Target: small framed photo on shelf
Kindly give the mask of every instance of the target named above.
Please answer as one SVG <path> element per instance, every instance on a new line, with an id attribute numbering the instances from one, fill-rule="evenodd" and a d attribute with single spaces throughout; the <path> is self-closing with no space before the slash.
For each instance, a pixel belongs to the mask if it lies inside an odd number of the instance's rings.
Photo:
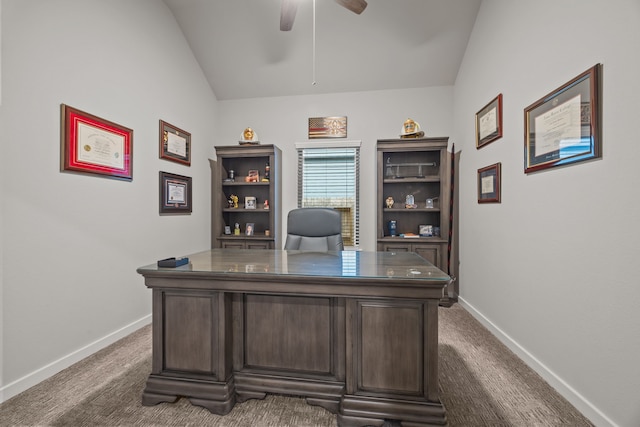
<path id="1" fill-rule="evenodd" d="M 433 232 L 433 225 L 419 225 L 419 235 L 422 237 L 433 237 L 434 233 Z"/>
<path id="2" fill-rule="evenodd" d="M 109 178 L 132 181 L 132 173 L 133 130 L 61 103 L 61 171 L 65 171 L 77 173 L 92 174 Z"/>
<path id="3" fill-rule="evenodd" d="M 478 149 L 502 137 L 502 94 L 499 95 L 482 108 L 476 115 L 476 148 Z"/>
<path id="4" fill-rule="evenodd" d="M 256 209 L 256 198 L 252 196 L 249 196 L 245 197 L 245 209 Z"/>
<path id="5" fill-rule="evenodd" d="M 601 64 L 596 64 L 562 86 L 525 108 L 525 168 L 524 173 L 530 173 L 545 169 L 598 158 L 602 157 L 600 90 Z"/>
<path id="6" fill-rule="evenodd" d="M 160 181 L 159 186 L 160 210 L 160 214 L 190 214 L 192 211 L 192 178 L 190 177 L 160 171 L 159 174 Z"/>
<path id="7" fill-rule="evenodd" d="M 245 234 L 248 236 L 253 236 L 254 234 L 254 223 L 247 223 L 245 229 Z"/>
<path id="8" fill-rule="evenodd" d="M 259 182 L 260 180 L 259 171 L 257 170 L 249 170 L 247 176 L 245 180 L 245 182 Z"/>
<path id="9" fill-rule="evenodd" d="M 191 160 L 191 134 L 168 123 L 160 119 L 160 128 L 159 132 L 160 138 L 160 158 L 190 166 Z"/>
<path id="10" fill-rule="evenodd" d="M 501 203 L 501 163 L 497 163 L 477 170 L 478 176 L 477 180 L 478 190 L 478 203 Z"/>

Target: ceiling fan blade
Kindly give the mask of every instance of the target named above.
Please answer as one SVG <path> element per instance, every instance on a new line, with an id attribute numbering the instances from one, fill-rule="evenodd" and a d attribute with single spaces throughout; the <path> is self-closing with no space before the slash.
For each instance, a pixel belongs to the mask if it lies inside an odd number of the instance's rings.
<path id="1" fill-rule="evenodd" d="M 365 9 L 367 6 L 367 2 L 364 0 L 335 0 L 336 2 L 344 7 L 357 14 L 361 14 Z"/>
<path id="2" fill-rule="evenodd" d="M 280 30 L 283 31 L 290 31 L 292 28 L 294 22 L 297 9 L 297 0 L 282 0 L 281 7 Z"/>

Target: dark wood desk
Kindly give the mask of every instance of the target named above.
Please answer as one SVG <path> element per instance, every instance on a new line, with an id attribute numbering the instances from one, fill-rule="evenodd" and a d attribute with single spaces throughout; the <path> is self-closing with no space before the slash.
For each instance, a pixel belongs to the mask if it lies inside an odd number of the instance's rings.
<path id="1" fill-rule="evenodd" d="M 372 252 L 342 252 L 314 253 L 293 251 L 235 250 L 215 249 L 187 256 L 191 263 L 174 269 L 149 265 L 136 270 L 145 277 L 145 285 L 153 290 L 153 361 L 142 399 L 144 405 L 175 401 L 182 396 L 216 414 L 226 414 L 239 402 L 254 398 L 264 398 L 267 393 L 304 396 L 308 403 L 321 406 L 336 414 L 340 426 L 381 425 L 385 419 L 402 420 L 404 426 L 445 425 L 445 409 L 439 399 L 438 382 L 438 304 L 450 277 L 414 253 Z"/>

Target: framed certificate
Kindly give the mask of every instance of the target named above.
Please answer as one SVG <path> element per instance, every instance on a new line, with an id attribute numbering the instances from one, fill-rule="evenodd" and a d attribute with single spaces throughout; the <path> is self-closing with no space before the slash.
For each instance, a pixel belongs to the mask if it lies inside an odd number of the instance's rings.
<path id="1" fill-rule="evenodd" d="M 592 67 L 524 109 L 525 139 L 524 168 L 527 173 L 602 157 L 600 90 L 601 63 Z"/>
<path id="2" fill-rule="evenodd" d="M 500 94 L 481 109 L 476 115 L 476 148 L 478 149 L 502 137 L 502 94 Z"/>
<path id="3" fill-rule="evenodd" d="M 191 158 L 191 134 L 168 123 L 160 119 L 160 129 L 159 133 L 160 137 L 160 158 L 190 166 Z"/>
<path id="4" fill-rule="evenodd" d="M 132 177 L 133 130 L 66 105 L 61 103 L 61 171 L 66 171 L 91 174 L 117 179 L 131 181 Z"/>
<path id="5" fill-rule="evenodd" d="M 477 175 L 478 203 L 501 203 L 501 163 L 497 163 L 480 169 L 478 169 Z"/>
<path id="6" fill-rule="evenodd" d="M 190 214 L 192 211 L 192 178 L 161 171 L 159 173 L 160 183 L 159 188 L 160 208 L 159 210 L 160 214 Z"/>

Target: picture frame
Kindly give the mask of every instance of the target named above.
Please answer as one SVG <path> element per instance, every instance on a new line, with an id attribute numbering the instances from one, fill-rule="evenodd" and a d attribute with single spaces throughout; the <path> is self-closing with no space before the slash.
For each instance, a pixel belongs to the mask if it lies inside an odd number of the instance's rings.
<path id="1" fill-rule="evenodd" d="M 347 116 L 334 116 L 332 117 L 313 117 L 308 119 L 308 138 L 311 139 L 338 138 L 347 138 Z"/>
<path id="2" fill-rule="evenodd" d="M 590 68 L 524 109 L 525 137 L 524 172 L 529 173 L 560 166 L 596 159 L 602 157 L 601 118 L 601 64 L 597 64 Z"/>
<path id="3" fill-rule="evenodd" d="M 246 223 L 245 230 L 246 237 L 247 236 L 253 236 L 255 231 L 255 228 L 254 223 Z"/>
<path id="4" fill-rule="evenodd" d="M 422 237 L 433 237 L 434 235 L 433 229 L 433 225 L 419 225 L 419 236 Z"/>
<path id="5" fill-rule="evenodd" d="M 478 203 L 501 203 L 501 163 L 499 162 L 494 164 L 478 169 L 477 174 L 477 181 Z"/>
<path id="6" fill-rule="evenodd" d="M 133 149 L 133 130 L 129 128 L 72 107 L 61 103 L 61 152 L 60 171 L 87 174 L 127 181 L 132 181 Z"/>
<path id="7" fill-rule="evenodd" d="M 475 126 L 476 130 L 476 148 L 479 149 L 503 136 L 503 128 L 502 124 L 503 115 L 502 110 L 503 98 L 502 94 L 499 94 L 480 110 L 476 114 Z"/>
<path id="8" fill-rule="evenodd" d="M 192 178 L 167 172 L 159 171 L 159 197 L 160 203 L 159 210 L 160 214 L 190 214 L 192 211 Z"/>
<path id="9" fill-rule="evenodd" d="M 252 182 L 256 183 L 260 181 L 260 174 L 258 170 L 249 170 L 245 179 L 245 182 Z"/>
<path id="10" fill-rule="evenodd" d="M 244 208 L 247 209 L 252 209 L 250 210 L 256 209 L 256 197 L 251 196 L 247 196 L 246 198 L 245 196 L 245 204 Z"/>
<path id="11" fill-rule="evenodd" d="M 191 164 L 191 134 L 162 120 L 159 120 L 159 158 L 179 163 L 188 166 Z"/>

